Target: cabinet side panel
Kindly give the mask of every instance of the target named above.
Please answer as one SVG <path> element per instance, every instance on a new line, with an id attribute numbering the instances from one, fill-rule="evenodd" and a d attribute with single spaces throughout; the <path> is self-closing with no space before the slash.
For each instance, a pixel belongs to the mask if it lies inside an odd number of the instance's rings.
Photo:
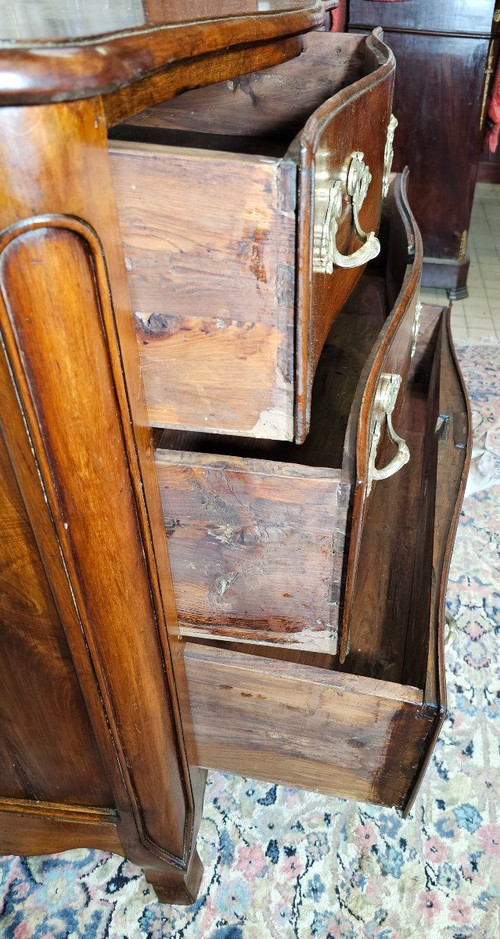
<path id="1" fill-rule="evenodd" d="M 3 438 L 0 432 L 0 684 L 2 691 L 0 706 L 0 792 L 2 796 L 19 799 L 47 800 L 112 807 L 113 798 L 97 748 L 65 637 Z M 0 398 L 2 415 L 6 415 L 8 383 L 3 377 L 3 360 L 0 364 Z"/>
<path id="2" fill-rule="evenodd" d="M 390 43 L 398 62 L 394 98 L 394 112 L 399 122 L 395 138 L 394 170 L 401 171 L 407 164 L 410 168 L 408 197 L 423 239 L 425 257 L 459 261 L 465 258 L 468 232 L 481 142 L 479 127 L 482 85 L 488 50 L 488 40 L 390 33 Z"/>

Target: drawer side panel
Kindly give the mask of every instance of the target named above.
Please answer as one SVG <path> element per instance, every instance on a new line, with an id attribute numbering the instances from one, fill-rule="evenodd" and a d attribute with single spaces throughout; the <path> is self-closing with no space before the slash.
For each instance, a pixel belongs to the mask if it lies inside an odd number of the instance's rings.
<path id="1" fill-rule="evenodd" d="M 421 752 L 432 730 L 434 722 L 432 711 L 421 704 L 422 693 L 416 689 L 337 674 L 328 671 L 273 661 L 237 653 L 224 653 L 187 644 L 185 659 L 198 760 L 205 766 L 359 800 L 402 807 L 412 784 Z"/>
<path id="2" fill-rule="evenodd" d="M 126 145 L 115 143 L 109 153 L 124 245 L 129 287 L 150 419 L 153 425 L 279 439 L 292 439 L 295 215 L 295 165 L 270 159 L 144 144 Z"/>
<path id="3" fill-rule="evenodd" d="M 336 647 L 338 607 L 330 602 L 333 561 L 333 533 L 337 525 L 339 482 L 335 470 L 328 475 L 281 475 L 263 462 L 260 472 L 256 461 L 207 459 L 200 454 L 189 455 L 157 451 L 157 469 L 169 545 L 169 553 L 181 632 L 185 635 L 215 635 L 245 641 L 264 642 L 333 653 Z"/>

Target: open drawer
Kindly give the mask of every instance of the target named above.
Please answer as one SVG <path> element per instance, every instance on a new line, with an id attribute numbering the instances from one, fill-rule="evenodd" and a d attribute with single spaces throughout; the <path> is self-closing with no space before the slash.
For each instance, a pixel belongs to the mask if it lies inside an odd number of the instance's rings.
<path id="1" fill-rule="evenodd" d="M 340 623 L 345 653 L 359 564 L 359 549 L 367 507 L 378 486 L 390 500 L 397 472 L 409 456 L 405 443 L 394 435 L 399 425 L 413 345 L 422 254 L 420 240 L 405 198 L 405 178 L 397 177 L 385 206 L 381 229 L 382 253 L 372 264 L 333 323 L 316 371 L 310 432 L 303 445 L 164 430 L 155 457 L 169 543 L 169 553 L 181 634 L 268 643 L 335 654 Z M 411 454 L 410 473 L 417 464 Z"/>
<path id="2" fill-rule="evenodd" d="M 351 626 L 351 651 L 342 667 L 335 657 L 273 648 L 188 641 L 184 646 L 190 705 L 193 721 L 192 759 L 200 765 L 371 802 L 409 808 L 445 713 L 443 642 L 444 599 L 448 569 L 468 463 L 470 424 L 467 400 L 450 342 L 447 311 L 423 306 L 420 332 L 408 377 L 407 392 L 399 417 L 412 448 L 412 460 L 396 478 L 398 485 L 389 497 L 380 483 L 368 504 L 360 551 L 363 576 L 358 579 Z M 298 581 L 304 572 L 295 564 Z"/>
<path id="3" fill-rule="evenodd" d="M 395 62 L 391 52 L 375 33 L 369 37 L 314 33 L 304 38 L 304 53 L 285 64 L 229 82 L 184 93 L 174 100 L 142 112 L 111 131 L 110 156 L 150 422 L 158 427 L 302 442 L 309 428 L 313 377 L 329 328 L 379 244 L 376 235 L 392 157 L 394 122 L 390 120 Z"/>

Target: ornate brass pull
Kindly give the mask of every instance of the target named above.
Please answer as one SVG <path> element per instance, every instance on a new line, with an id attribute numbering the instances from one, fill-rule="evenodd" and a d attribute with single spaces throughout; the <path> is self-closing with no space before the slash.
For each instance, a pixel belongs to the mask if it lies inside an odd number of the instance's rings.
<path id="1" fill-rule="evenodd" d="M 374 232 L 364 233 L 359 220 L 359 214 L 372 178 L 369 168 L 364 162 L 364 153 L 357 151 L 351 154 L 345 183 L 346 193 L 352 204 L 353 222 L 358 237 L 363 245 L 352 254 L 347 256 L 338 251 L 336 243 L 338 223 L 342 213 L 344 194 L 342 177 L 337 178 L 329 189 L 327 209 L 323 224 L 316 229 L 316 242 L 314 256 L 314 271 L 331 274 L 334 267 L 353 268 L 363 265 L 380 253 L 380 243 Z"/>
<path id="2" fill-rule="evenodd" d="M 369 459 L 367 485 L 367 495 L 371 490 L 373 481 L 386 479 L 398 472 L 400 468 L 410 461 L 410 452 L 406 443 L 395 431 L 392 422 L 392 415 L 401 383 L 401 376 L 394 373 L 385 373 L 380 376 L 373 407 L 374 424 Z M 390 439 L 397 447 L 397 453 L 388 465 L 379 470 L 375 465 L 376 456 L 384 422 L 387 424 L 387 429 Z"/>

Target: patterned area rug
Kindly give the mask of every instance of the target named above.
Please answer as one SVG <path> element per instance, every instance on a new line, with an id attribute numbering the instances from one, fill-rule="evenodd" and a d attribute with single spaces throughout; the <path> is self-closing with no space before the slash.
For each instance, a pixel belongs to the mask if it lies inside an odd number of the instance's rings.
<path id="1" fill-rule="evenodd" d="M 135 866 L 103 852 L 80 850 L 50 857 L 6 858 L 0 864 L 0 934 L 3 939 L 187 939 L 309 939 L 411 939 L 424 933 L 427 939 L 497 939 L 500 935 L 500 840 L 498 775 L 500 732 L 500 690 L 497 641 L 500 621 L 498 540 L 500 524 L 500 489 L 498 485 L 500 460 L 500 407 L 496 383 L 500 374 L 500 343 L 460 345 L 459 353 L 472 402 L 477 446 L 473 492 L 464 502 L 448 591 L 448 605 L 458 627 L 446 649 L 449 713 L 413 811 L 405 821 L 394 811 L 211 772 L 198 846 L 205 870 L 200 897 L 189 909 L 159 905 Z"/>

